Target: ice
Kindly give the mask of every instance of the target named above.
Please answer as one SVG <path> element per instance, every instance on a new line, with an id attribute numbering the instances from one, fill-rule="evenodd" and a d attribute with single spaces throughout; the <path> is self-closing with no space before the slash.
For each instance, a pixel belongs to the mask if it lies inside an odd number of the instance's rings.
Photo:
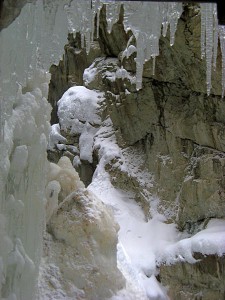
<path id="1" fill-rule="evenodd" d="M 219 34 L 220 44 L 222 55 L 222 97 L 224 97 L 225 89 L 225 26 L 220 26 L 219 29 Z"/>
<path id="2" fill-rule="evenodd" d="M 206 40 L 205 42 L 206 36 L 205 37 L 206 25 L 206 4 L 200 4 L 201 10 L 201 57 L 202 59 L 205 58 L 205 50 L 206 44 L 205 46 Z"/>
<path id="3" fill-rule="evenodd" d="M 211 86 L 211 71 L 212 67 L 213 49 L 213 38 L 214 24 L 213 13 L 215 5 L 215 4 L 208 3 L 210 4 L 200 4 L 205 6 L 203 18 L 205 18 L 206 22 L 205 31 L 205 37 L 206 35 L 205 42 L 205 47 L 206 67 L 207 69 L 206 74 L 206 78 L 207 92 L 208 96 L 210 94 Z"/>
<path id="4" fill-rule="evenodd" d="M 216 67 L 218 43 L 218 37 L 219 35 L 220 44 L 222 55 L 222 97 L 224 97 L 225 83 L 225 75 L 224 68 L 225 70 L 224 47 L 224 26 L 218 25 L 217 12 L 217 8 L 216 4 L 208 3 L 201 3 L 201 56 L 206 59 L 206 79 L 207 93 L 209 96 L 211 89 L 212 67 L 213 66 L 215 72 Z"/>
<path id="5" fill-rule="evenodd" d="M 58 195 L 61 189 L 61 187 L 58 181 L 54 180 L 53 180 L 49 182 L 46 187 L 46 196 L 47 200 L 46 205 L 46 224 L 50 219 L 54 211 L 58 206 Z"/>
<path id="6" fill-rule="evenodd" d="M 17 299 L 32 299 L 35 291 L 34 287 L 35 285 L 42 249 L 42 232 L 44 225 L 44 207 L 47 159 L 46 155 L 47 137 L 49 133 L 49 129 L 50 107 L 45 97 L 46 94 L 45 85 L 49 80 L 49 76 L 44 72 L 40 72 L 34 76 L 38 80 L 34 83 L 30 78 L 30 84 L 31 90 L 27 85 L 23 92 L 20 87 L 14 97 L 15 103 L 10 116 L 5 119 L 3 130 L 4 134 L 0 143 L 0 190 L 1 196 L 0 200 L 1 214 L 0 220 L 1 226 L 0 237 L 1 235 L 0 258 L 2 267 L 0 277 L 5 278 L 0 294 L 2 298 L 8 298 L 13 297 Z"/>
<path id="7" fill-rule="evenodd" d="M 177 24 L 179 19 L 181 15 L 183 10 L 182 8 L 182 4 L 180 3 L 171 3 L 169 4 L 168 5 L 168 9 L 167 16 L 168 14 L 168 19 L 167 23 L 170 24 L 170 44 L 171 46 L 174 44 L 175 40 L 175 35 L 177 27 Z"/>
<path id="8" fill-rule="evenodd" d="M 214 21 L 213 19 L 214 23 L 214 35 L 213 40 L 214 44 L 213 49 L 214 49 L 213 54 L 213 67 L 215 72 L 216 70 L 217 57 L 218 49 L 218 27 L 217 10 L 215 6 L 213 14 Z"/>
<path id="9" fill-rule="evenodd" d="M 20 172 L 22 173 L 25 169 L 27 165 L 28 159 L 28 149 L 26 145 L 20 145 L 22 146 L 17 146 L 14 151 L 12 158 L 12 170 L 15 172 Z"/>
<path id="10" fill-rule="evenodd" d="M 108 33 L 111 33 L 113 24 L 117 22 L 119 17 L 120 8 L 121 4 L 120 1 L 115 1 L 112 3 L 107 3 L 106 8 L 106 18 L 108 26 Z"/>

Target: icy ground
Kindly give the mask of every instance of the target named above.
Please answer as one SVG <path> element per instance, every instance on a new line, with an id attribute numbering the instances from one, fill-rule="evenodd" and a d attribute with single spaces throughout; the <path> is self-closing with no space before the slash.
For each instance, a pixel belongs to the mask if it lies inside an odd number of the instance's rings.
<path id="1" fill-rule="evenodd" d="M 59 102 L 59 119 L 63 127 L 80 134 L 80 156 L 84 157 L 91 162 L 93 150 L 98 151 L 99 161 L 91 183 L 87 189 L 93 192 L 106 204 L 112 209 L 116 220 L 120 227 L 118 249 L 118 266 L 126 279 L 126 287 L 111 298 L 111 300 L 148 300 L 167 300 L 167 287 L 163 287 L 156 279 L 159 272 L 159 266 L 163 263 L 170 264 L 182 261 L 194 263 L 193 252 L 199 252 L 206 254 L 215 254 L 222 255 L 225 251 L 224 233 L 225 229 L 225 220 L 211 220 L 203 230 L 192 236 L 178 231 L 175 224 L 166 222 L 166 217 L 158 213 L 157 208 L 159 204 L 159 199 L 152 197 L 149 200 L 151 208 L 149 213 L 151 217 L 148 221 L 142 209 L 135 200 L 135 196 L 132 191 L 124 191 L 113 186 L 111 178 L 105 167 L 113 161 L 120 161 L 119 170 L 136 178 L 142 186 L 154 184 L 153 176 L 139 167 L 143 163 L 140 155 L 130 155 L 128 151 L 120 149 L 117 144 L 115 134 L 111 120 L 108 118 L 101 123 L 99 116 L 100 105 L 104 98 L 103 93 L 82 87 L 69 88 Z M 57 141 L 64 142 L 60 134 L 59 127 L 55 125 L 52 131 L 52 138 L 53 142 Z M 75 106 L 78 101 L 79 107 Z"/>

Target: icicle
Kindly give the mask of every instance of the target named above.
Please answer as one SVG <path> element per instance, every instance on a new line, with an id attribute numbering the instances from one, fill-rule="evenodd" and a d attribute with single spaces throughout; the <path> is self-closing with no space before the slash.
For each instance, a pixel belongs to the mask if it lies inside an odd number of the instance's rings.
<path id="1" fill-rule="evenodd" d="M 120 9 L 121 4 L 120 1 L 116 1 L 118 2 L 108 3 L 106 5 L 106 18 L 108 26 L 107 31 L 108 29 L 108 33 L 111 33 L 113 25 L 117 22 L 119 17 Z M 111 0 L 110 2 L 112 2 Z"/>
<path id="2" fill-rule="evenodd" d="M 142 81 L 143 67 L 145 60 L 144 51 L 144 47 L 145 39 L 143 35 L 144 34 L 140 32 L 136 37 L 137 47 L 136 65 L 136 89 L 139 90 L 142 88 Z"/>
<path id="3" fill-rule="evenodd" d="M 153 56 L 153 60 L 152 71 L 152 75 L 155 75 L 155 64 L 156 56 Z"/>
<path id="4" fill-rule="evenodd" d="M 167 31 L 169 23 L 167 16 L 168 7 L 168 3 L 164 3 L 163 7 L 162 8 L 162 22 L 163 28 L 162 33 L 163 37 L 166 37 L 167 33 Z"/>
<path id="5" fill-rule="evenodd" d="M 84 48 L 85 42 L 85 37 L 83 33 L 81 33 L 81 48 Z"/>
<path id="6" fill-rule="evenodd" d="M 178 20 L 180 17 L 182 13 L 182 3 L 169 3 L 168 12 L 170 27 L 170 45 L 172 46 L 174 43 L 175 38 L 175 34 L 177 27 Z"/>
<path id="7" fill-rule="evenodd" d="M 86 53 L 89 54 L 91 46 L 91 34 L 90 30 L 88 30 L 85 35 L 86 47 Z"/>
<path id="8" fill-rule="evenodd" d="M 141 89 L 141 84 L 143 68 L 144 63 L 151 58 L 155 59 L 155 57 L 159 55 L 159 41 L 161 34 L 161 28 L 163 23 L 163 35 L 166 35 L 167 27 L 169 23 L 170 25 L 171 38 L 170 43 L 172 44 L 174 43 L 174 39 L 177 23 L 182 11 L 182 4 L 170 3 L 149 3 L 137 2 L 139 3 L 124 2 L 124 26 L 126 31 L 131 30 L 136 39 L 137 47 L 136 67 L 136 71 L 137 89 Z"/>
<path id="9" fill-rule="evenodd" d="M 203 59 L 205 56 L 205 42 L 206 36 L 205 38 L 206 26 L 206 4 L 200 4 L 201 12 L 201 58 Z"/>
<path id="10" fill-rule="evenodd" d="M 100 18 L 100 8 L 97 12 L 97 25 L 96 32 L 97 30 L 96 34 L 98 40 L 99 37 L 99 32 Z"/>
<path id="11" fill-rule="evenodd" d="M 222 98 L 224 97 L 225 89 L 225 26 L 219 26 L 219 32 L 220 44 L 222 55 Z"/>
<path id="12" fill-rule="evenodd" d="M 207 68 L 206 73 L 207 95 L 211 94 L 210 93 L 211 88 L 212 64 L 215 71 L 216 68 L 217 53 L 218 45 L 218 34 L 219 36 L 222 55 L 222 97 L 224 97 L 225 89 L 225 26 L 218 26 L 217 11 L 216 4 L 204 3 L 206 4 L 201 4 L 201 53 L 202 58 L 206 56 L 206 66 Z"/>
<path id="13" fill-rule="evenodd" d="M 91 27 L 92 33 L 92 42 L 94 39 L 94 35 L 95 21 L 95 17 L 97 18 L 96 31 L 96 35 L 98 39 L 99 37 L 99 31 L 100 15 L 100 11 L 103 5 L 101 2 L 101 0 L 92 0 L 92 29 Z"/>
<path id="14" fill-rule="evenodd" d="M 213 37 L 214 25 L 213 20 L 214 4 L 209 3 L 207 4 L 202 4 L 206 6 L 205 9 L 206 24 L 205 31 L 206 38 L 205 43 L 206 64 L 206 69 L 207 67 L 206 74 L 206 78 L 207 92 L 208 96 L 210 94 L 211 86 L 211 77 L 213 50 L 213 45 L 214 45 L 213 41 Z"/>
<path id="15" fill-rule="evenodd" d="M 214 19 L 214 35 L 213 42 L 214 40 L 213 53 L 213 62 L 214 72 L 216 69 L 217 56 L 218 44 L 218 26 L 217 9 L 215 5 L 214 7 L 214 11 L 213 15 Z"/>
<path id="16" fill-rule="evenodd" d="M 64 9 L 67 15 L 68 28 L 69 32 L 74 33 L 76 32 L 75 27 L 73 21 L 73 10 L 72 10 L 70 5 L 66 4 L 64 5 Z"/>

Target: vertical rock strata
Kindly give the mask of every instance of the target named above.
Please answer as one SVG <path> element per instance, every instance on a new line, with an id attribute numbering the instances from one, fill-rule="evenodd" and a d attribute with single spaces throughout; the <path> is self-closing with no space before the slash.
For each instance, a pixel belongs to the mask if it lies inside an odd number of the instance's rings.
<path id="1" fill-rule="evenodd" d="M 107 32 L 103 11 L 101 15 L 100 32 L 100 38 L 94 44 L 88 56 L 79 46 L 79 37 L 75 41 L 70 36 L 69 43 L 65 48 L 65 56 L 58 66 L 52 66 L 51 70 L 52 76 L 50 87 L 49 100 L 54 106 L 53 124 L 56 120 L 56 102 L 67 88 L 73 85 L 80 85 L 85 84 L 91 89 L 97 89 L 105 92 L 106 98 L 105 108 L 103 114 L 109 115 L 115 128 L 119 144 L 124 151 L 139 151 L 143 154 L 145 163 L 142 167 L 147 169 L 154 179 L 154 186 L 142 187 L 134 177 L 122 172 L 113 163 L 108 166 L 108 170 L 114 177 L 114 184 L 129 190 L 133 190 L 145 208 L 147 217 L 152 204 L 141 195 L 147 191 L 147 195 L 159 196 L 160 202 L 158 210 L 170 220 L 176 222 L 180 230 L 186 230 L 190 233 L 196 232 L 206 224 L 210 218 L 225 218 L 225 103 L 221 96 L 221 74 L 220 70 L 221 52 L 218 53 L 218 66 L 212 77 L 212 92 L 210 96 L 206 96 L 205 73 L 205 61 L 201 60 L 200 41 L 201 28 L 199 10 L 197 6 L 188 5 L 184 7 L 184 12 L 179 22 L 174 47 L 169 47 L 169 36 L 160 40 L 160 55 L 156 60 L 155 76 L 152 75 L 152 61 L 145 63 L 143 78 L 143 89 L 136 91 L 134 82 L 135 68 L 134 54 L 128 59 L 121 59 L 126 44 L 130 36 L 129 32 L 125 34 L 120 20 L 114 25 L 111 35 Z M 224 258 L 213 256 L 204 257 L 196 253 L 200 261 L 193 265 L 185 263 L 161 267 L 160 277 L 163 284 L 168 285 L 171 299 L 224 299 Z M 90 82 L 83 76 L 83 71 L 93 63 L 96 73 Z"/>

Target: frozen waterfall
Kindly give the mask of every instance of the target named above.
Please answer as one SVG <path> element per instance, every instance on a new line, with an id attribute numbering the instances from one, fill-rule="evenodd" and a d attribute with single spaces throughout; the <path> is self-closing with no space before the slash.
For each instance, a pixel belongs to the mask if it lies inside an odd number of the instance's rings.
<path id="1" fill-rule="evenodd" d="M 46 177 L 47 170 L 49 166 L 46 153 L 47 141 L 49 133 L 50 107 L 47 101 L 49 77 L 48 71 L 51 64 L 58 62 L 62 55 L 67 39 L 68 32 L 81 32 L 83 46 L 89 51 L 94 37 L 96 14 L 97 16 L 97 33 L 99 22 L 99 16 L 102 6 L 106 4 L 108 31 L 110 32 L 114 23 L 118 20 L 121 5 L 124 5 L 124 27 L 126 31 L 131 30 L 136 40 L 136 48 L 129 43 L 123 53 L 123 57 L 128 57 L 136 51 L 136 89 L 142 89 L 143 64 L 152 57 L 154 65 L 155 58 L 159 55 L 159 40 L 161 35 L 165 36 L 170 27 L 170 45 L 174 43 L 177 23 L 182 13 L 182 4 L 157 2 L 152 3 L 127 1 L 81 0 L 59 0 L 51 1 L 41 0 L 26 4 L 18 18 L 0 33 L 0 60 L 1 64 L 0 109 L 0 236 L 0 299 L 11 300 L 26 300 L 35 299 L 35 287 L 42 250 L 42 234 L 45 227 L 45 218 L 44 214 Z M 218 25 L 215 4 L 201 4 L 202 24 L 202 35 L 201 39 L 202 55 L 206 60 L 207 68 L 206 81 L 208 95 L 211 88 L 211 68 L 216 66 L 218 38 L 220 42 L 222 56 L 222 93 L 224 97 L 225 85 L 225 27 Z"/>

